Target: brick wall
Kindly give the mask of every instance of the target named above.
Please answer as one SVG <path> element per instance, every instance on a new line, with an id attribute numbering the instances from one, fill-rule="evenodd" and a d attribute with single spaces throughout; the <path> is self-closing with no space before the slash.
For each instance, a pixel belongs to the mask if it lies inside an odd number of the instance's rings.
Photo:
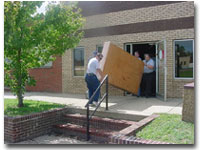
<path id="1" fill-rule="evenodd" d="M 13 143 L 18 142 L 24 140 L 31 139 L 38 136 L 43 135 L 50 132 L 52 128 L 52 125 L 54 125 L 58 123 L 58 122 L 62 120 L 62 114 L 66 112 L 68 110 L 65 108 L 59 108 L 54 110 L 46 111 L 41 113 L 37 113 L 24 116 L 14 117 L 12 117 L 4 116 L 4 139 L 6 142 Z"/>
<path id="2" fill-rule="evenodd" d="M 91 54 L 96 48 L 96 45 L 102 44 L 106 41 L 110 41 L 114 44 L 122 48 L 124 48 L 124 43 L 131 42 L 138 42 L 157 41 L 161 40 L 165 38 L 166 39 L 167 61 L 167 97 L 170 98 L 182 98 L 183 96 L 183 85 L 187 83 L 192 82 L 195 80 L 193 79 L 174 79 L 174 59 L 173 40 L 178 39 L 193 39 L 194 37 L 194 29 L 180 29 L 182 30 L 165 31 L 153 32 L 143 33 L 129 34 L 110 36 L 95 37 L 91 38 L 86 38 L 82 39 L 79 45 L 84 46 L 85 50 L 85 72 L 86 70 L 87 65 L 87 60 Z M 84 79 L 84 77 L 77 77 L 73 76 L 73 56 L 72 51 L 68 51 L 61 57 L 63 57 L 62 62 L 63 66 L 62 67 L 62 75 L 63 73 L 62 84 L 63 88 L 62 89 L 63 93 L 84 93 L 87 89 Z M 123 95 L 123 91 L 110 86 L 109 87 L 109 94 L 112 95 Z"/>
<path id="3" fill-rule="evenodd" d="M 195 96 L 194 87 L 194 83 L 190 84 L 188 84 L 184 86 L 184 97 L 183 95 L 184 99 L 182 113 L 182 120 L 185 121 L 194 123 L 195 117 Z"/>
<path id="4" fill-rule="evenodd" d="M 34 77 L 36 81 L 36 86 L 31 86 L 27 87 L 27 91 L 45 92 L 62 92 L 62 57 L 56 57 L 56 60 L 53 62 L 52 67 L 46 68 L 38 68 L 32 69 L 29 71 L 30 75 Z"/>
<path id="5" fill-rule="evenodd" d="M 148 42 L 154 42 L 165 39 L 166 40 L 167 60 L 167 98 L 183 98 L 183 85 L 190 82 L 195 81 L 192 79 L 174 79 L 174 52 L 173 41 L 177 39 L 194 39 L 194 28 L 189 29 L 181 29 L 165 31 L 148 32 L 142 33 L 126 34 L 110 36 L 93 37 L 89 38 L 83 38 L 78 46 L 83 46 L 85 49 L 84 57 L 85 59 L 85 70 L 86 72 L 87 63 L 88 59 L 96 48 L 96 45 L 100 45 L 107 41 L 110 41 L 114 44 L 124 49 L 124 43 L 133 42 L 137 43 Z M 177 18 L 194 16 L 194 2 L 182 2 L 178 3 L 143 8 L 113 12 L 90 16 L 86 17 L 86 24 L 84 28 L 88 29 L 100 27 L 104 27 L 134 23 L 153 21 L 165 19 L 173 19 Z M 62 93 L 84 93 L 87 89 L 84 79 L 84 77 L 77 77 L 73 76 L 73 55 L 72 51 L 67 51 L 62 57 L 62 64 L 63 62 L 62 70 Z M 123 91 L 113 87 L 109 85 L 109 95 L 123 95 Z"/>
<path id="6" fill-rule="evenodd" d="M 176 18 L 183 17 L 194 16 L 194 3 L 192 2 L 184 2 L 182 3 L 178 3 L 163 5 L 150 7 L 135 9 L 120 11 L 116 12 L 112 12 L 104 14 L 95 15 L 86 17 L 86 23 L 84 29 L 87 29 L 101 27 L 118 25 L 125 24 L 133 23 L 144 22 L 159 20 Z"/>
<path id="7" fill-rule="evenodd" d="M 133 137 L 135 136 L 127 136 L 119 134 L 120 135 L 116 135 L 109 138 L 109 143 L 112 144 L 172 144 L 170 143 L 158 141 L 149 140 Z"/>

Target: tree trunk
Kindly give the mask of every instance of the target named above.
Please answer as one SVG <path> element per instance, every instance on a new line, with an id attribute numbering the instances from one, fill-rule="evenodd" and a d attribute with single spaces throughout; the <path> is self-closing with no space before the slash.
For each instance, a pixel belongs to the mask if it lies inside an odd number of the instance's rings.
<path id="1" fill-rule="evenodd" d="M 18 107 L 23 107 L 24 106 L 23 103 L 23 97 L 21 92 L 19 92 L 18 94 L 17 92 L 18 103 Z"/>
<path id="2" fill-rule="evenodd" d="M 23 103 L 22 88 L 22 76 L 21 61 L 21 48 L 18 52 L 18 65 L 17 70 L 18 74 L 17 85 L 18 86 L 17 93 L 18 103 L 18 107 L 23 107 L 24 106 Z"/>

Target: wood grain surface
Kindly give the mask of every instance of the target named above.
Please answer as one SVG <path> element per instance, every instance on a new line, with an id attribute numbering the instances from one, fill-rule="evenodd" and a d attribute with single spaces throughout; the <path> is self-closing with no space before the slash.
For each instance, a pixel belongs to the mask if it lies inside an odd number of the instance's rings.
<path id="1" fill-rule="evenodd" d="M 144 68 L 144 63 L 136 57 L 131 55 L 122 49 L 116 46 L 110 42 L 105 42 L 104 45 L 102 53 L 103 54 L 103 58 L 100 62 L 100 66 L 102 71 L 104 75 L 108 74 L 109 78 L 109 84 L 110 84 L 116 87 L 127 91 L 136 94 L 138 93 L 138 91 L 142 77 Z"/>

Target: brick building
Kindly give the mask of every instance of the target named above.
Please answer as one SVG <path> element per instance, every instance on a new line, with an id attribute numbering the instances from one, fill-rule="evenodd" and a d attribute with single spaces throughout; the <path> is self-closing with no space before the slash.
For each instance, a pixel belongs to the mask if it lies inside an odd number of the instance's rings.
<path id="1" fill-rule="evenodd" d="M 117 2 L 101 1 L 79 2 L 79 7 L 82 8 L 82 14 L 86 19 L 86 23 L 84 27 L 85 34 L 78 47 L 73 50 L 68 50 L 62 57 L 58 57 L 56 61 L 45 67 L 32 70 L 29 73 L 36 78 L 37 82 L 36 87 L 28 87 L 27 90 L 36 91 L 43 91 L 69 93 L 83 93 L 87 90 L 84 79 L 84 75 L 86 71 L 87 63 L 94 50 L 101 51 L 104 42 L 109 41 L 125 50 L 130 54 L 134 54 L 135 50 L 139 52 L 142 58 L 144 53 L 150 53 L 156 62 L 156 69 L 155 86 L 157 94 L 165 98 L 178 98 L 182 97 L 183 93 L 184 84 L 189 83 L 194 81 L 194 40 L 195 36 L 194 29 L 194 2 L 186 1 L 187 2 L 163 1 L 119 1 Z M 125 91 L 109 86 L 111 95 L 123 95 Z M 187 58 L 186 63 L 185 65 L 183 58 Z"/>

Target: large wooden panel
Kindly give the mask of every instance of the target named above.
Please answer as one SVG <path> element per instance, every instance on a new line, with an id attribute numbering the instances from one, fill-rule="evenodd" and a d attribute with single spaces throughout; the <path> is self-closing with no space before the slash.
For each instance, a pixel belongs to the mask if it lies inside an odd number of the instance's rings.
<path id="1" fill-rule="evenodd" d="M 131 55 L 122 49 L 114 45 L 109 42 L 105 42 L 104 45 L 102 53 L 104 57 L 100 63 L 100 66 L 102 71 L 104 75 L 108 74 L 109 76 L 109 84 L 110 84 L 116 87 L 130 92 L 136 94 L 138 93 L 138 91 L 142 77 L 144 67 L 144 63 L 134 56 Z"/>

